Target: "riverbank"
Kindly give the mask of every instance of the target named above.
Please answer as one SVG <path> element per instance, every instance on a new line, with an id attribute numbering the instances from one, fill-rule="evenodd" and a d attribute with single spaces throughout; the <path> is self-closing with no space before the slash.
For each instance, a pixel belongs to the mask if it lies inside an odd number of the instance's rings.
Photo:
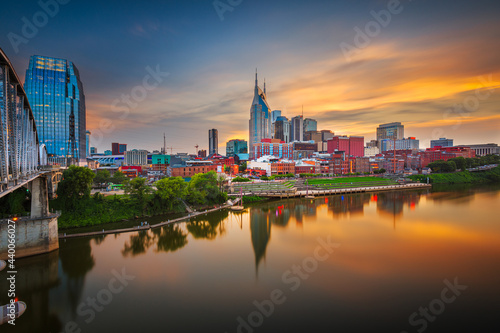
<path id="1" fill-rule="evenodd" d="M 103 229 L 99 231 L 95 231 L 75 233 L 68 233 L 66 232 L 58 234 L 60 239 L 92 236 L 111 234 L 134 232 L 153 229 L 176 223 L 185 221 L 197 216 L 207 214 L 213 212 L 230 208 L 232 206 L 227 204 L 204 210 L 199 210 L 193 213 L 173 219 L 168 219 L 165 221 L 155 224 L 148 221 L 148 225 L 142 226 L 138 226 L 138 225 L 127 228 Z M 328 190 L 314 190 L 308 191 L 309 195 L 321 196 L 340 195 L 363 193 L 383 192 L 392 191 L 414 189 L 421 189 L 430 188 L 432 185 L 413 183 L 415 184 L 396 185 L 373 187 L 351 188 Z M 304 191 L 297 191 L 292 195 L 282 196 L 258 197 L 254 196 L 254 201 L 251 203 L 259 203 L 266 200 L 275 200 L 297 198 L 305 197 L 307 193 Z M 79 231 L 73 228 L 72 231 Z"/>
<path id="2" fill-rule="evenodd" d="M 101 235 L 125 233 L 141 231 L 149 230 L 184 221 L 200 215 L 206 214 L 221 210 L 226 209 L 230 207 L 230 205 L 223 205 L 215 208 L 188 214 L 188 215 L 177 218 L 160 223 L 151 225 L 150 224 L 143 226 L 137 226 L 128 228 L 120 229 L 115 229 L 90 232 L 78 233 L 71 234 L 63 233 L 59 233 L 59 239 L 75 238 L 80 237 L 97 236 Z"/>
<path id="3" fill-rule="evenodd" d="M 429 178 L 429 183 L 434 184 L 456 184 L 493 183 L 500 182 L 500 166 L 490 170 L 474 172 L 465 171 L 450 173 L 437 173 L 429 175 L 413 175 L 408 177 L 415 181 L 419 181 L 422 183 L 427 183 L 427 178 Z"/>

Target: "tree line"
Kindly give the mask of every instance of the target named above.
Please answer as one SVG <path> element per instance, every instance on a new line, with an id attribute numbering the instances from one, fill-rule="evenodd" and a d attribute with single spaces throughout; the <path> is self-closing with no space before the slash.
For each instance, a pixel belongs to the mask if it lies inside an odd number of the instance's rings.
<path id="1" fill-rule="evenodd" d="M 97 175 L 89 169 L 84 167 L 71 166 L 63 172 L 63 177 L 58 186 L 57 198 L 51 202 L 51 208 L 63 211 L 59 221 L 61 227 L 92 225 L 111 222 L 143 216 L 164 214 L 174 212 L 183 212 L 185 209 L 183 201 L 197 208 L 204 208 L 227 201 L 227 193 L 223 191 L 224 178 L 218 177 L 214 170 L 205 174 L 195 174 L 188 183 L 182 177 L 166 177 L 152 184 L 148 184 L 147 179 L 139 177 L 130 180 L 126 179 L 122 181 L 126 195 L 119 196 L 117 195 L 105 197 L 99 193 L 91 194 L 92 183 L 96 183 L 95 178 L 99 177 L 97 183 L 104 183 L 111 178 L 120 179 L 122 175 L 111 177 L 102 172 Z"/>

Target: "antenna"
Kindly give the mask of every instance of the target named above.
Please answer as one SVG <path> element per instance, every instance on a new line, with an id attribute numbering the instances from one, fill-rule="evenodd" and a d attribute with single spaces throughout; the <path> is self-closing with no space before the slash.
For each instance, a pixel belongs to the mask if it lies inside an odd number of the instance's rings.
<path id="1" fill-rule="evenodd" d="M 166 154 L 167 153 L 166 148 L 166 136 L 164 132 L 164 142 L 163 153 Z"/>
<path id="2" fill-rule="evenodd" d="M 302 118 L 304 114 L 304 107 L 302 104 Z"/>

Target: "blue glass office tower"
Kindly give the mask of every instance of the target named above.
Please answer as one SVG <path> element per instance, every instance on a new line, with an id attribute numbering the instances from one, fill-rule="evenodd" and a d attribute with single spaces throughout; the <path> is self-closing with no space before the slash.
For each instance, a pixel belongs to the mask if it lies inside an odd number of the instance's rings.
<path id="1" fill-rule="evenodd" d="M 59 158 L 73 159 L 74 162 L 85 161 L 86 157 L 86 115 L 85 98 L 78 70 L 74 64 L 64 59 L 53 58 L 35 55 L 30 58 L 29 68 L 27 69 L 24 87 L 33 111 L 38 131 L 40 142 L 46 145 L 49 156 Z"/>
<path id="2" fill-rule="evenodd" d="M 253 159 L 253 144 L 260 143 L 263 138 L 271 138 L 271 109 L 267 101 L 265 83 L 264 84 L 264 92 L 258 86 L 258 78 L 256 73 L 254 93 L 254 97 L 250 111 L 249 132 L 249 141 L 250 159 Z"/>

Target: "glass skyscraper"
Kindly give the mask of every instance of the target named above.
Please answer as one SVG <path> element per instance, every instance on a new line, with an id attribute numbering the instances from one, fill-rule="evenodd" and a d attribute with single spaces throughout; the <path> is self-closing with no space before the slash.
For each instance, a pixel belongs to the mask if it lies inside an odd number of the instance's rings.
<path id="1" fill-rule="evenodd" d="M 85 98 L 78 70 L 74 64 L 64 59 L 53 58 L 35 55 L 30 58 L 29 68 L 27 69 L 24 87 L 33 111 L 37 127 L 40 142 L 45 144 L 50 158 L 71 158 L 81 162 L 86 160 L 86 115 Z"/>
<path id="2" fill-rule="evenodd" d="M 264 92 L 258 86 L 258 78 L 256 73 L 254 93 L 254 97 L 250 111 L 249 132 L 249 136 L 250 158 L 253 159 L 253 144 L 260 143 L 262 139 L 271 138 L 272 133 L 271 128 L 272 121 L 271 116 L 271 109 L 267 101 L 265 82 L 264 85 Z"/>

